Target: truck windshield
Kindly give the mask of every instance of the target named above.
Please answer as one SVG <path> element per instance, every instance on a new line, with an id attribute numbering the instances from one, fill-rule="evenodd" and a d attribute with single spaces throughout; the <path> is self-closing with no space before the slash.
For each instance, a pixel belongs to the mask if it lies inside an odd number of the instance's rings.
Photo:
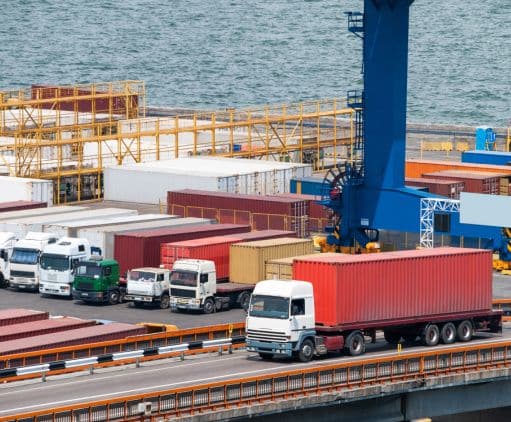
<path id="1" fill-rule="evenodd" d="M 70 262 L 68 257 L 62 255 L 42 254 L 41 259 L 41 268 L 47 270 L 55 270 L 62 271 L 70 269 Z"/>
<path id="2" fill-rule="evenodd" d="M 94 278 L 94 276 L 102 277 L 102 268 L 96 264 L 88 264 L 80 263 L 80 264 L 76 269 L 76 274 L 80 276 Z"/>
<path id="3" fill-rule="evenodd" d="M 171 284 L 192 287 L 197 287 L 197 272 L 191 271 L 175 270 L 171 272 L 170 278 Z"/>
<path id="4" fill-rule="evenodd" d="M 252 295 L 249 311 L 249 316 L 281 319 L 285 319 L 289 317 L 289 298 L 261 295 Z"/>
<path id="5" fill-rule="evenodd" d="M 36 264 L 38 260 L 39 255 L 39 251 L 35 249 L 30 249 L 14 248 L 13 253 L 10 260 L 11 263 L 26 264 Z"/>
<path id="6" fill-rule="evenodd" d="M 141 271 L 133 270 L 135 271 L 130 271 L 128 279 L 134 281 L 147 282 L 154 282 L 155 280 L 155 274 L 151 272 Z"/>

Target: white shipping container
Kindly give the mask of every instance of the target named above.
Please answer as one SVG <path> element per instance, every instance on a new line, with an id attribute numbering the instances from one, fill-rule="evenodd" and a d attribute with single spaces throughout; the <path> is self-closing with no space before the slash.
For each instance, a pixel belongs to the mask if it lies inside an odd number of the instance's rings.
<path id="1" fill-rule="evenodd" d="M 0 213 L 0 221 L 24 218 L 30 217 L 39 216 L 55 215 L 60 214 L 60 215 L 82 211 L 89 209 L 88 207 L 80 206 L 56 206 L 48 208 L 41 208 L 24 210 L 16 211 L 12 211 L 4 212 Z"/>
<path id="2" fill-rule="evenodd" d="M 310 176 L 313 168 L 309 165 L 282 162 L 214 157 L 194 157 L 145 163 L 106 167 L 104 173 L 104 181 L 105 199 L 129 202 L 138 202 L 154 204 L 166 201 L 166 192 L 170 190 L 194 189 L 235 193 L 263 195 L 270 195 L 289 192 L 290 180 L 296 177 Z"/>
<path id="3" fill-rule="evenodd" d="M 169 219 L 180 218 L 176 215 L 156 214 L 144 214 L 140 215 L 132 215 L 117 217 L 101 217 L 79 221 L 63 222 L 56 224 L 47 224 L 43 225 L 43 232 L 53 233 L 61 237 L 77 237 L 78 230 L 85 228 L 100 227 L 114 225 L 120 225 L 132 223 L 140 223 L 150 221 L 168 221 Z"/>
<path id="4" fill-rule="evenodd" d="M 24 237 L 28 231 L 43 232 L 43 224 L 48 224 L 61 222 L 65 220 L 70 221 L 79 221 L 96 217 L 118 216 L 129 215 L 137 215 L 137 211 L 133 210 L 117 208 L 106 208 L 102 209 L 98 209 L 86 210 L 73 213 L 30 217 L 25 218 L 8 220 L 0 222 L 0 231 L 10 231 L 16 234 L 18 238 Z"/>
<path id="5" fill-rule="evenodd" d="M 128 232 L 166 228 L 175 228 L 188 226 L 192 226 L 217 223 L 215 220 L 190 217 L 188 218 L 171 218 L 167 220 L 160 220 L 141 223 L 136 223 L 121 225 L 112 225 L 99 227 L 79 229 L 76 237 L 88 239 L 91 246 L 95 246 L 100 248 L 102 252 L 102 256 L 108 259 L 114 259 L 115 234 Z"/>
<path id="6" fill-rule="evenodd" d="M 0 201 L 4 202 L 21 200 L 28 201 L 46 202 L 50 208 L 53 204 L 53 182 L 49 180 L 24 178 L 8 176 L 0 176 Z"/>

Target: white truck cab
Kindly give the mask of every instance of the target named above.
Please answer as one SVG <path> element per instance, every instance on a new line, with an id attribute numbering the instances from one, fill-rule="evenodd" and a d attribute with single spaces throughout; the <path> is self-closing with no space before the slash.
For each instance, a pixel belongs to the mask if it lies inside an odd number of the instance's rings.
<path id="1" fill-rule="evenodd" d="M 54 244 L 57 240 L 56 235 L 51 233 L 33 232 L 28 232 L 24 238 L 17 241 L 14 246 L 9 262 L 10 277 L 9 282 L 10 286 L 22 290 L 38 290 L 40 281 L 40 257 L 43 250 L 48 244 Z"/>
<path id="2" fill-rule="evenodd" d="M 46 246 L 43 251 L 40 262 L 41 267 L 39 292 L 43 295 L 45 294 L 72 297 L 72 285 L 74 278 L 75 266 L 79 261 L 91 258 L 91 248 L 88 239 L 63 237 L 57 242 Z"/>
<path id="3" fill-rule="evenodd" d="M 212 313 L 215 309 L 214 297 L 217 289 L 216 278 L 216 269 L 214 261 L 189 259 L 176 260 L 170 275 L 170 303 L 171 309 L 182 309 L 199 310 L 203 309 L 207 313 Z"/>
<path id="4" fill-rule="evenodd" d="M 313 287 L 311 283 L 303 281 L 264 280 L 256 284 L 250 302 L 246 323 L 246 337 L 247 351 L 257 352 L 264 359 L 268 359 L 276 355 L 286 356 L 290 357 L 302 353 L 312 354 L 314 350 L 313 342 L 307 340 L 315 337 L 315 320 L 313 292 Z M 305 346 L 305 350 L 300 350 Z"/>
<path id="5" fill-rule="evenodd" d="M 15 234 L 11 232 L 0 232 L 0 287 L 7 287 L 9 283 L 10 273 L 10 269 L 9 260 L 12 254 L 13 248 L 17 240 Z"/>
<path id="6" fill-rule="evenodd" d="M 133 302 L 136 307 L 141 307 L 145 303 L 158 303 L 161 309 L 165 309 L 169 307 L 170 299 L 169 295 L 170 283 L 170 271 L 164 268 L 148 267 L 143 268 L 139 268 L 128 271 L 127 278 L 127 293 L 124 297 L 124 300 Z"/>

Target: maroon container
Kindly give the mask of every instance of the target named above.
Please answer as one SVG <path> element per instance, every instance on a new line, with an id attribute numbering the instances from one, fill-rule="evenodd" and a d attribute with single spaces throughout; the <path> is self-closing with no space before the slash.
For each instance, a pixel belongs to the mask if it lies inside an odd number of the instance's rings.
<path id="1" fill-rule="evenodd" d="M 154 230 L 146 230 L 115 235 L 114 250 L 114 257 L 119 262 L 121 274 L 125 274 L 129 270 L 142 267 L 158 267 L 160 264 L 160 252 L 161 244 L 201 238 L 204 237 L 227 235 L 246 232 L 250 231 L 250 226 L 246 225 L 224 224 L 213 224 L 211 225 L 199 225 L 191 227 L 175 228 L 165 228 Z"/>
<path id="2" fill-rule="evenodd" d="M 419 187 L 423 187 L 427 188 L 429 192 L 435 194 L 447 197 L 453 199 L 460 199 L 460 194 L 464 189 L 465 183 L 462 181 L 450 180 L 422 178 L 405 178 L 405 185 L 410 186 Z"/>
<path id="3" fill-rule="evenodd" d="M 318 203 L 320 197 L 312 195 L 304 194 L 287 193 L 283 193 L 276 196 L 292 198 L 309 201 L 309 213 L 308 218 L 309 224 L 309 228 L 311 232 L 322 232 L 327 225 L 331 223 L 331 210 Z"/>
<path id="4" fill-rule="evenodd" d="M 57 318 L 35 321 L 16 324 L 0 327 L 0 342 L 39 335 L 62 331 L 70 330 L 95 325 L 95 321 L 68 317 L 61 318 Z"/>
<path id="5" fill-rule="evenodd" d="M 220 223 L 250 224 L 253 230 L 262 230 L 271 229 L 295 231 L 298 236 L 307 236 L 309 232 L 307 218 L 309 211 L 308 206 L 310 201 L 276 196 L 263 196 L 192 190 L 188 189 L 179 191 L 170 191 L 167 195 L 167 209 L 169 214 L 174 214 L 186 217 L 193 217 L 214 218 Z"/>
<path id="6" fill-rule="evenodd" d="M 8 309 L 0 310 L 0 326 L 3 326 L 28 322 L 32 321 L 45 320 L 49 318 L 49 313 L 47 312 L 17 308 Z"/>
<path id="7" fill-rule="evenodd" d="M 415 317 L 438 316 L 444 314 L 492 310 L 492 251 L 461 248 L 434 248 L 420 250 L 377 253 L 379 254 L 323 256 L 293 260 L 293 279 L 309 281 L 313 283 L 316 321 L 317 325 L 334 326 L 391 321 Z"/>
<path id="8" fill-rule="evenodd" d="M 39 208 L 43 208 L 47 207 L 47 202 L 25 201 L 21 201 L 0 202 L 0 212 L 14 211 L 32 209 Z"/>
<path id="9" fill-rule="evenodd" d="M 134 110 L 138 105 L 138 96 L 134 94 L 126 94 L 118 93 L 115 97 L 107 98 L 96 98 L 94 101 L 90 99 L 71 99 L 68 101 L 60 101 L 55 104 L 50 102 L 41 105 L 42 108 L 69 111 L 104 113 L 108 113 L 126 115 L 127 102 Z M 59 97 L 90 96 L 93 91 L 86 89 L 75 89 L 72 87 L 68 87 L 41 85 L 31 85 L 31 95 L 32 99 L 49 99 Z M 97 91 L 95 95 L 106 94 L 108 92 L 101 92 Z"/>
<path id="10" fill-rule="evenodd" d="M 423 174 L 424 178 L 440 179 L 461 181 L 464 182 L 464 191 L 473 193 L 494 194 L 499 194 L 500 178 L 507 176 L 504 174 L 499 174 L 487 172 L 466 171 L 460 170 L 444 170 L 436 172 Z"/>
<path id="11" fill-rule="evenodd" d="M 122 339 L 131 336 L 146 334 L 147 331 L 145 327 L 130 324 L 118 323 L 111 323 L 103 325 L 96 325 L 82 328 L 18 339 L 0 343 L 0 356 L 27 352 L 32 351 L 83 344 Z"/>

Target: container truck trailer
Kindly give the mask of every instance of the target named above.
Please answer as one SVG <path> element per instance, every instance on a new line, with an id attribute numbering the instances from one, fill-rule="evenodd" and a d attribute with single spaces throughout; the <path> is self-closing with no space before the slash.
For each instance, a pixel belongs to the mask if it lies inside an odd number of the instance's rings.
<path id="1" fill-rule="evenodd" d="M 339 350 L 353 356 L 364 354 L 366 339 L 375 340 L 377 331 L 383 332 L 386 341 L 394 345 L 401 341 L 412 342 L 418 339 L 426 346 L 433 346 L 441 342 L 445 344 L 470 341 L 475 331 L 502 333 L 502 312 L 492 310 L 492 259 L 490 251 L 459 248 L 437 248 L 363 255 L 344 255 L 298 259 L 293 262 L 293 281 L 268 280 L 257 283 L 252 295 L 246 322 L 248 351 L 257 352 L 264 359 L 270 359 L 275 355 L 293 357 L 305 362 L 315 357 Z"/>
<path id="2" fill-rule="evenodd" d="M 17 240 L 13 232 L 0 232 L 0 287 L 7 287 L 9 283 L 10 272 L 9 269 L 9 259 L 12 254 L 13 247 Z"/>

